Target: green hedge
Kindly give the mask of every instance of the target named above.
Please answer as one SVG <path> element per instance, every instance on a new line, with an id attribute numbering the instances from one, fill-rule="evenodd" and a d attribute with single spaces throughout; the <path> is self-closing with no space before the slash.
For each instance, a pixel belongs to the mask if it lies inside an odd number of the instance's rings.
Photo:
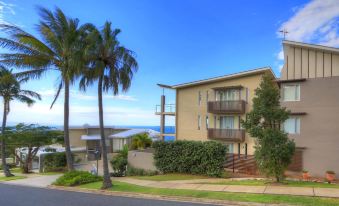
<path id="1" fill-rule="evenodd" d="M 47 154 L 44 156 L 44 161 L 43 165 L 44 169 L 44 172 L 50 172 L 63 171 L 65 170 L 67 165 L 67 161 L 65 152 L 61 152 L 57 153 L 53 153 Z"/>
<path id="2" fill-rule="evenodd" d="M 213 141 L 199 142 L 201 141 L 181 141 L 167 142 L 160 141 L 152 143 L 155 150 L 154 156 L 155 164 L 159 171 L 166 173 L 177 173 L 196 174 L 212 176 L 218 177 L 222 175 L 224 170 L 223 166 L 226 159 L 227 147 L 220 143 Z"/>
<path id="3" fill-rule="evenodd" d="M 101 176 L 97 176 L 85 171 L 72 171 L 66 173 L 62 176 L 57 179 L 53 184 L 55 185 L 62 186 L 75 186 L 83 184 L 85 184 L 93 182 L 102 181 L 102 177 Z"/>

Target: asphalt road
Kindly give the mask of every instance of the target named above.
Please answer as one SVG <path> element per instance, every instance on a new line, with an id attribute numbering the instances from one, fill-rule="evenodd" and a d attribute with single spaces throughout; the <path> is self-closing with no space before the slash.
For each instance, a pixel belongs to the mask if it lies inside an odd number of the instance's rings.
<path id="1" fill-rule="evenodd" d="M 179 202 L 156 200 L 145 199 L 125 197 L 110 196 L 93 194 L 66 191 L 47 189 L 13 185 L 3 184 L 0 183 L 0 206 L 154 206 L 206 206 L 206 204 L 199 204 Z"/>

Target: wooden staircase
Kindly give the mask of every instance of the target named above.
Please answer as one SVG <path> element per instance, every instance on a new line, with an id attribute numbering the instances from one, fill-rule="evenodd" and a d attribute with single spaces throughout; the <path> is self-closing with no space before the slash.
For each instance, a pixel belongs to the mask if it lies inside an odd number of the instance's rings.
<path id="1" fill-rule="evenodd" d="M 253 155 L 236 154 L 228 153 L 226 156 L 225 168 L 232 171 L 246 174 L 253 175 L 258 173 L 255 159 Z"/>

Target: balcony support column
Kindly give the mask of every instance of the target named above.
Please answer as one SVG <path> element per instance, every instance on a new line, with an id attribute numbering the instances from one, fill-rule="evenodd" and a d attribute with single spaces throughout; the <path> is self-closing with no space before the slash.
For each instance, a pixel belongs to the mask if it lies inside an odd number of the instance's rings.
<path id="1" fill-rule="evenodd" d="M 165 133 L 165 113 L 164 115 L 165 109 L 165 95 L 161 95 L 161 104 L 160 108 L 161 106 L 160 122 L 160 133 L 163 134 Z M 162 134 L 162 140 L 164 140 L 164 136 Z"/>

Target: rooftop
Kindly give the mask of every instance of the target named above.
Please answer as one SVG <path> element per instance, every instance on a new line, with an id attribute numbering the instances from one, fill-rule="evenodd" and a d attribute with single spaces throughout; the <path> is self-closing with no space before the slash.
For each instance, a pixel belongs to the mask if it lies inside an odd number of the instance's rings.
<path id="1" fill-rule="evenodd" d="M 296 46 L 304 48 L 311 48 L 317 50 L 327 51 L 333 53 L 338 53 L 339 55 L 339 48 L 325 46 L 321 45 L 305 43 L 301 42 L 292 41 L 284 40 L 283 43 L 283 45 L 289 45 Z"/>
<path id="2" fill-rule="evenodd" d="M 271 68 L 269 67 L 262 67 L 260 68 L 255 69 L 239 72 L 235 73 L 221 76 L 211 78 L 184 83 L 171 86 L 162 84 L 158 84 L 158 86 L 165 88 L 176 89 L 182 88 L 199 85 L 208 83 L 220 81 L 234 78 L 238 78 L 240 77 L 253 75 L 262 73 L 269 72 L 275 77 L 275 75 Z"/>

